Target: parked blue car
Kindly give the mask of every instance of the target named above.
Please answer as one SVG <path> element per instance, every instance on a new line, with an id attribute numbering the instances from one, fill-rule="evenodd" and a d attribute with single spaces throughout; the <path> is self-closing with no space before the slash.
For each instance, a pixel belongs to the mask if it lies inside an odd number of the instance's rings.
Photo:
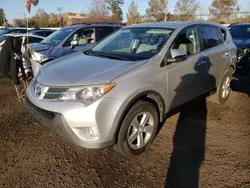
<path id="1" fill-rule="evenodd" d="M 243 75 L 248 76 L 250 73 L 250 24 L 248 23 L 243 23 L 241 24 L 232 24 L 228 26 L 228 29 L 230 33 L 237 48 L 238 48 L 237 53 L 238 60 L 237 63 L 237 69 L 240 70 Z"/>
<path id="2" fill-rule="evenodd" d="M 73 53 L 73 52 L 86 49 L 94 45 L 94 44 L 102 39 L 116 30 L 121 28 L 123 25 L 109 24 L 77 24 L 62 28 L 56 31 L 39 43 L 30 45 L 30 49 L 34 51 L 40 53 L 43 57 L 43 59 L 47 59 L 52 60 L 60 57 L 66 55 Z"/>

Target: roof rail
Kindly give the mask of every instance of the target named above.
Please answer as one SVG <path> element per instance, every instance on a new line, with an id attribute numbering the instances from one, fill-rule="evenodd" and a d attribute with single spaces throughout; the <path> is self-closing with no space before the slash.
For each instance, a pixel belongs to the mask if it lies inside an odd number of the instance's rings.
<path id="1" fill-rule="evenodd" d="M 106 22 L 107 23 L 99 22 L 85 22 L 81 23 L 74 23 L 69 26 L 78 25 L 86 24 L 84 25 L 98 24 L 106 24 L 119 25 L 125 25 L 126 27 L 126 24 L 124 23 L 120 23 Z"/>

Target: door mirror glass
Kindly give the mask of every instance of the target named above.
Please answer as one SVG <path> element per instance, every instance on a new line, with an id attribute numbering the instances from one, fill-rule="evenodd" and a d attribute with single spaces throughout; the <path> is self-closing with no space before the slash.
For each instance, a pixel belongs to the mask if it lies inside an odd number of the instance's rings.
<path id="1" fill-rule="evenodd" d="M 177 59 L 182 58 L 187 56 L 187 54 L 183 51 L 179 49 L 171 49 L 171 55 L 173 59 Z"/>
<path id="2" fill-rule="evenodd" d="M 173 58 L 168 59 L 167 62 L 169 63 L 173 63 L 178 61 L 185 60 L 187 58 L 187 54 L 183 51 L 179 49 L 171 49 L 171 57 Z"/>
<path id="3" fill-rule="evenodd" d="M 71 41 L 70 45 L 71 43 L 71 48 L 73 48 L 78 45 L 78 41 L 75 40 Z"/>

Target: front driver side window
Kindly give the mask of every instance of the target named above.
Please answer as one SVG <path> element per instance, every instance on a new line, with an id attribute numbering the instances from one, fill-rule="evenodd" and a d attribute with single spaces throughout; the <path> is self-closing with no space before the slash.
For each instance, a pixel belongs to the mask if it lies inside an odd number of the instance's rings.
<path id="1" fill-rule="evenodd" d="M 186 53 L 187 55 L 188 56 L 193 55 L 200 52 L 200 43 L 198 34 L 198 30 L 197 27 L 190 27 L 186 29 L 185 29 L 182 31 L 180 33 L 177 37 L 172 47 L 172 49 L 178 49 Z"/>
<path id="2" fill-rule="evenodd" d="M 83 28 L 85 29 L 81 29 L 77 31 L 67 40 L 63 46 L 65 47 L 69 47 L 70 46 L 72 41 L 77 41 L 79 45 L 85 45 L 83 44 L 93 43 L 95 40 L 95 30 L 92 28 Z"/>

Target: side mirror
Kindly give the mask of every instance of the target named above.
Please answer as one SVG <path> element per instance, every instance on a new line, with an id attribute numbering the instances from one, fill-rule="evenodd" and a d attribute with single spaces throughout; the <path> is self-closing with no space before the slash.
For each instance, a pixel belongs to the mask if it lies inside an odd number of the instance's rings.
<path id="1" fill-rule="evenodd" d="M 171 54 L 172 58 L 167 60 L 168 63 L 173 63 L 178 61 L 185 60 L 187 58 L 187 54 L 183 51 L 178 49 L 171 49 Z"/>
<path id="2" fill-rule="evenodd" d="M 71 43 L 70 44 L 72 49 L 76 46 L 78 45 L 78 41 L 71 41 Z"/>

